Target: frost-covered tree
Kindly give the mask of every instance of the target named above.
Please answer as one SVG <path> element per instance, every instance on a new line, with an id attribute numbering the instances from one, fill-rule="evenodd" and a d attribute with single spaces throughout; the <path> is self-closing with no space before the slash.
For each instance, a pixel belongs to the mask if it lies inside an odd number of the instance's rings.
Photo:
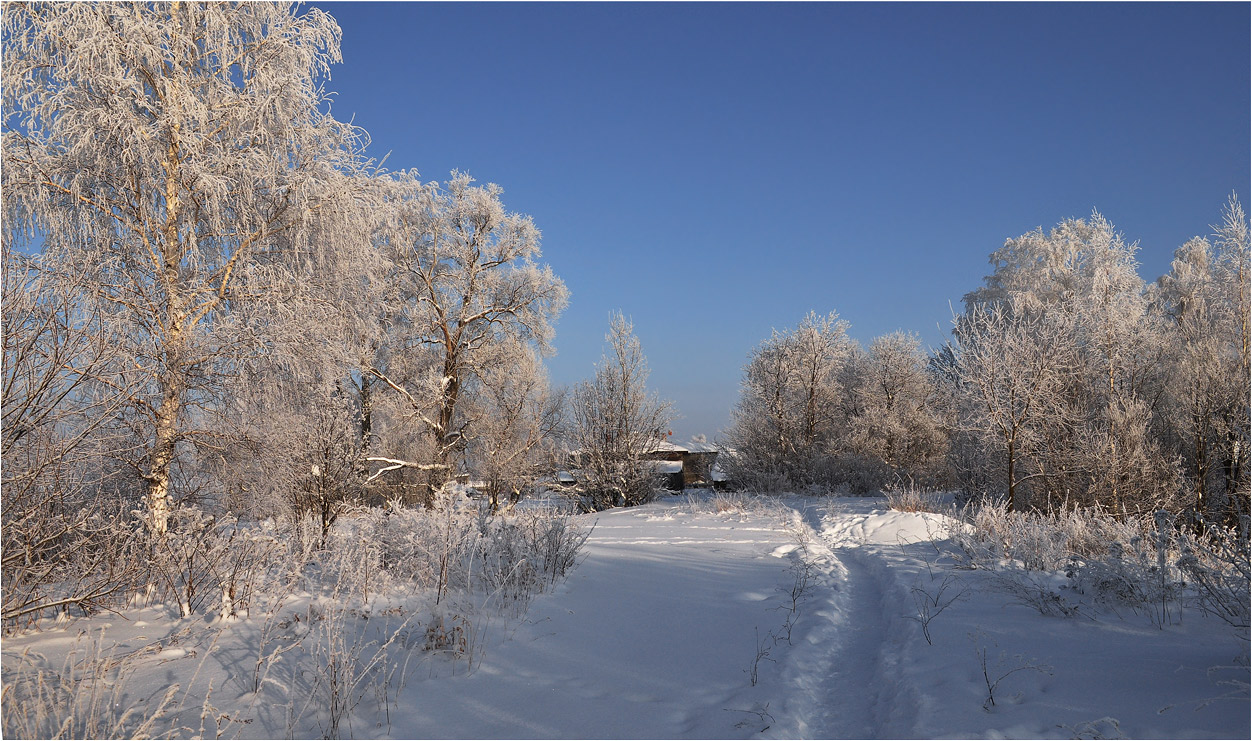
<path id="1" fill-rule="evenodd" d="M 1189 505 L 1199 514 L 1210 517 L 1225 513 L 1233 517 L 1248 513 L 1249 382 L 1249 242 L 1246 217 L 1240 203 L 1232 196 L 1224 211 L 1222 224 L 1214 227 L 1216 242 L 1201 238 L 1192 239 L 1177 250 L 1169 272 L 1159 280 L 1155 298 L 1169 322 L 1170 355 L 1165 422 L 1175 449 L 1183 459 L 1190 497 Z"/>
<path id="2" fill-rule="evenodd" d="M 927 367 L 928 359 L 915 335 L 896 332 L 875 339 L 865 353 L 857 353 L 855 381 L 851 391 L 856 405 L 850 423 L 848 446 L 851 452 L 862 458 L 883 464 L 892 475 L 925 485 L 933 485 L 943 478 L 943 465 L 947 450 L 946 434 L 934 405 L 937 390 Z"/>
<path id="3" fill-rule="evenodd" d="M 1149 431 L 1158 394 L 1163 347 L 1158 316 L 1150 312 L 1145 283 L 1137 273 L 1136 244 L 1127 244 L 1102 217 L 1095 213 L 1082 234 L 1081 265 L 1071 311 L 1075 315 L 1076 343 L 1083 349 L 1086 401 L 1089 412 L 1084 439 L 1087 468 L 1094 497 L 1121 511 L 1140 510 L 1151 511 L 1167 505 L 1176 488 L 1172 468 Z"/>
<path id="4" fill-rule="evenodd" d="M 1067 395 L 1077 371 L 1077 359 L 1069 328 L 1059 316 L 1027 311 L 1018 298 L 985 305 L 976 304 L 955 321 L 953 355 L 964 396 L 960 427 L 982 442 L 990 458 L 994 482 L 999 482 L 1011 508 L 1018 509 L 1048 504 L 1031 495 L 1042 487 L 1029 486 L 1036 481 L 1063 473 L 1047 457 L 1049 442 L 1072 434 L 1078 420 Z"/>
<path id="5" fill-rule="evenodd" d="M 366 473 L 358 427 L 360 418 L 356 395 L 349 390 L 343 365 L 329 360 L 319 366 L 308 363 L 298 376 L 277 366 L 245 370 L 232 390 L 234 433 L 208 457 L 204 465 L 222 488 L 225 507 L 235 513 L 257 517 L 284 516 L 300 527 L 308 521 L 323 541 L 346 506 L 361 501 Z"/>
<path id="6" fill-rule="evenodd" d="M 300 12 L 290 3 L 34 3 L 5 5 L 3 12 L 3 179 L 5 218 L 42 238 L 47 258 L 86 278 L 106 324 L 120 329 L 128 365 L 143 374 L 146 386 L 133 396 L 125 419 L 140 445 L 130 463 L 146 485 L 149 528 L 158 535 L 167 531 L 178 459 L 196 442 L 213 439 L 212 413 L 239 357 L 265 347 L 264 324 L 245 322 L 238 309 L 263 303 L 317 320 L 289 303 L 302 295 L 307 275 L 338 264 L 337 253 L 361 241 L 360 131 L 331 117 L 323 84 L 330 64 L 339 60 L 340 31 L 330 16 L 317 8 Z"/>
<path id="7" fill-rule="evenodd" d="M 649 367 L 640 342 L 633 332 L 633 324 L 619 312 L 610 318 L 610 331 L 605 337 L 609 349 L 597 366 L 594 378 L 575 387 L 571 399 L 571 437 L 579 463 L 578 481 L 582 494 L 581 505 L 584 510 L 595 511 L 618 506 L 631 506 L 647 502 L 653 497 L 657 484 L 654 467 L 643 458 L 664 439 L 673 414 L 671 404 L 647 389 Z"/>
<path id="8" fill-rule="evenodd" d="M 108 496 L 107 471 L 97 464 L 100 458 L 124 453 L 127 442 L 108 435 L 103 428 L 133 390 L 134 381 L 83 284 L 82 276 L 62 274 L 39 259 L 11 250 L 11 235 L 6 234 L 3 244 L 2 311 L 0 315 L 0 340 L 3 350 L 0 487 L 4 620 L 9 620 L 53 606 L 99 607 L 133 581 L 119 549 L 131 535 L 125 524 L 126 508 Z"/>
<path id="9" fill-rule="evenodd" d="M 1025 319 L 1037 315 L 1063 330 L 1075 352 L 1075 376 L 1063 392 L 1071 408 L 1082 412 L 1076 428 L 1062 426 L 1038 441 L 1036 461 L 1051 474 L 1042 483 L 1052 489 L 1049 497 L 1074 502 L 1102 502 L 1121 511 L 1165 506 L 1175 486 L 1173 473 L 1150 430 L 1159 397 L 1163 350 L 1160 324 L 1150 309 L 1144 282 L 1137 273 L 1136 244 L 1128 244 L 1098 212 L 1088 220 L 1067 218 L 1046 234 L 1040 229 L 1010 240 L 991 257 L 995 267 L 982 288 L 964 297 L 968 308 L 1012 302 L 1014 315 Z"/>
<path id="10" fill-rule="evenodd" d="M 468 457 L 471 473 L 484 482 L 492 511 L 498 511 L 504 501 L 514 505 L 539 477 L 553 473 L 557 454 L 556 443 L 562 426 L 565 394 L 550 390 L 542 360 L 532 347 L 514 340 L 495 343 L 493 359 L 485 363 L 475 398 L 472 416 L 480 421 L 468 442 Z"/>
<path id="11" fill-rule="evenodd" d="M 389 221 L 381 237 L 384 253 L 391 262 L 389 279 L 392 301 L 387 321 L 392 328 L 369 371 L 401 397 L 404 416 L 426 441 L 377 459 L 387 467 L 414 467 L 428 470 L 430 491 L 446 481 L 482 419 L 470 413 L 474 405 L 463 403 L 502 356 L 495 349 L 512 342 L 550 353 L 554 321 L 567 302 L 568 291 L 548 266 L 540 265 L 540 233 L 529 216 L 506 212 L 497 185 L 476 186 L 467 174 L 456 173 L 443 185 L 419 183 L 412 172 L 396 176 Z M 524 351 L 509 355 L 508 362 L 527 363 Z"/>
<path id="12" fill-rule="evenodd" d="M 848 324 L 833 313 L 821 317 L 811 311 L 794 330 L 775 333 L 752 352 L 744 372 L 740 400 L 732 411 L 732 424 L 725 442 L 734 452 L 726 458 L 733 478 L 743 483 L 773 489 L 831 483 L 830 464 L 845 429 L 842 376 L 853 346 L 847 336 Z"/>

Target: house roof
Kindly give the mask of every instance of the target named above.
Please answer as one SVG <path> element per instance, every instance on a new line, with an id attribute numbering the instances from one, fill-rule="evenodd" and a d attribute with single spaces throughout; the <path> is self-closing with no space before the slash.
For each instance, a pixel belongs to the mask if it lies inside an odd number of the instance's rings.
<path id="1" fill-rule="evenodd" d="M 691 453 L 714 453 L 721 452 L 720 448 L 712 443 L 702 443 L 692 442 L 684 446 L 673 443 L 667 440 L 653 439 L 643 453 L 676 453 L 680 454 Z M 584 451 L 580 448 L 567 451 L 567 455 L 579 455 Z"/>
<path id="2" fill-rule="evenodd" d="M 645 452 L 653 453 L 658 452 L 667 452 L 684 453 L 691 452 L 689 449 L 672 443 L 667 440 L 652 440 L 648 449 Z"/>

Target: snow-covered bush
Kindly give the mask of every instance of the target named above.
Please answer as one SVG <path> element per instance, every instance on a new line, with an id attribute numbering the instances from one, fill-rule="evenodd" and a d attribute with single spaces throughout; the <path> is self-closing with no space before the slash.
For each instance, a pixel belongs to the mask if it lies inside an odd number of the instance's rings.
<path id="1" fill-rule="evenodd" d="M 728 512 L 746 512 L 751 511 L 755 497 L 739 492 L 719 492 L 712 494 L 707 500 L 707 506 L 717 513 Z"/>
<path id="2" fill-rule="evenodd" d="M 29 517 L 10 520 L 7 498 L 3 531 L 3 616 L 5 630 L 13 629 L 22 620 L 34 620 L 58 610 L 65 613 L 74 607 L 85 613 L 116 607 L 145 582 L 146 577 L 141 526 L 121 513 L 99 505 L 92 508 L 65 507 L 60 512 L 26 513 Z"/>
<path id="3" fill-rule="evenodd" d="M 272 665 L 279 652 L 296 651 L 284 664 L 299 673 L 282 687 L 295 687 L 287 713 L 288 733 L 314 732 L 330 737 L 350 735 L 358 706 L 375 697 L 381 708 L 393 702 L 411 666 L 427 655 L 471 668 L 481 659 L 482 640 L 494 614 L 520 618 L 533 598 L 574 567 L 588 532 L 574 524 L 569 514 L 550 507 L 520 508 L 492 516 L 489 503 L 470 499 L 464 486 L 448 485 L 436 492 L 433 508 L 408 508 L 395 501 L 386 506 L 345 510 L 330 529 L 323 547 L 309 549 L 306 544 L 319 541 L 320 521 L 313 516 L 300 529 L 287 519 L 276 526 L 293 528 L 288 559 L 294 568 L 271 570 L 272 578 L 294 577 L 294 585 L 273 587 L 275 593 L 308 593 L 309 604 L 273 624 L 276 630 L 299 630 L 297 648 L 257 647 L 253 687 L 261 685 L 263 676 L 282 682 Z M 307 531 L 304 544 L 295 530 Z M 281 599 L 270 611 L 283 611 Z"/>
<path id="4" fill-rule="evenodd" d="M 473 593 L 495 597 L 502 606 L 519 603 L 523 610 L 530 597 L 565 575 L 574 564 L 588 533 L 571 522 L 571 516 L 554 508 L 513 509 L 502 515 L 491 515 L 489 509 L 464 497 L 449 496 L 450 488 L 445 488 L 434 509 L 412 509 L 394 503 L 382 508 L 371 508 L 345 515 L 331 532 L 326 553 L 320 557 L 328 574 L 333 573 L 336 581 L 353 580 L 359 593 L 378 590 L 385 582 L 419 590 L 432 590 L 433 601 L 438 605 L 450 592 Z"/>
<path id="5" fill-rule="evenodd" d="M 1180 557 L 1177 565 L 1191 582 L 1198 594 L 1198 606 L 1206 612 L 1216 615 L 1240 631 L 1243 638 L 1248 639 L 1250 600 L 1250 586 L 1252 579 L 1247 517 L 1243 519 L 1242 528 L 1207 528 L 1200 536 L 1186 530 L 1180 532 Z"/>
<path id="6" fill-rule="evenodd" d="M 573 523 L 568 513 L 549 507 L 519 511 L 514 516 L 521 533 L 527 542 L 528 556 L 539 568 L 539 574 L 545 576 L 550 584 L 563 577 L 577 564 L 579 552 L 590 535 L 591 530 L 584 530 Z"/>
<path id="7" fill-rule="evenodd" d="M 958 550 L 958 557 L 970 568 L 994 568 L 1005 560 L 1016 562 L 1028 570 L 1041 571 L 1065 570 L 1072 556 L 1097 557 L 1107 554 L 1112 544 L 1118 542 L 1126 543 L 1145 534 L 1140 519 L 1121 520 L 1096 510 L 1074 510 L 1051 515 L 1030 511 L 1025 512 L 1013 511 L 1007 501 L 988 501 L 971 505 L 957 513 L 958 517 L 950 522 L 947 534 Z"/>
<path id="8" fill-rule="evenodd" d="M 754 465 L 749 457 L 728 450 L 719 455 L 719 465 L 725 469 L 737 487 L 745 491 L 772 492 L 786 492 L 792 488 L 792 478 L 787 467 L 781 464 L 762 463 Z"/>
<path id="9" fill-rule="evenodd" d="M 1079 606 L 1072 600 L 1085 598 L 1094 604 L 1113 609 L 1124 607 L 1146 614 L 1158 627 L 1172 623 L 1195 590 L 1188 590 L 1187 578 L 1212 584 L 1207 591 L 1200 585 L 1200 604 L 1213 603 L 1215 611 L 1234 615 L 1237 624 L 1239 585 L 1242 578 L 1242 596 L 1247 594 L 1247 566 L 1212 555 L 1197 558 L 1196 553 L 1215 554 L 1221 541 L 1197 539 L 1176 528 L 1167 513 L 1159 512 L 1154 518 L 1136 517 L 1119 518 L 1097 510 L 1075 510 L 1054 514 L 1010 511 L 1006 503 L 985 503 L 965 509 L 950 525 L 947 533 L 955 549 L 954 556 L 967 567 L 995 571 L 994 585 L 1045 614 L 1079 615 Z M 1068 589 L 1073 598 L 1062 595 L 1060 589 Z"/>
<path id="10" fill-rule="evenodd" d="M 884 490 L 887 504 L 891 509 L 902 512 L 942 512 L 943 508 L 940 498 L 936 493 L 928 491 L 911 481 L 907 483 L 897 482 L 888 486 Z"/>
<path id="11" fill-rule="evenodd" d="M 194 507 L 179 507 L 169 518 L 170 532 L 152 538 L 150 563 L 153 585 L 158 588 L 157 596 L 174 599 L 179 607 L 180 617 L 189 617 L 216 601 L 221 618 L 232 617 L 241 608 L 246 608 L 258 581 L 263 578 L 278 551 L 277 540 L 252 528 L 241 527 L 233 516 L 211 516 Z"/>
<path id="12" fill-rule="evenodd" d="M 1073 556 L 1065 573 L 1078 593 L 1092 592 L 1096 601 L 1108 606 L 1126 605 L 1137 611 L 1146 611 L 1157 626 L 1173 623 L 1180 609 L 1185 583 L 1173 557 L 1178 555 L 1175 538 L 1168 515 L 1160 511 L 1155 519 L 1154 527 L 1148 527 L 1148 522 L 1141 518 L 1132 522 L 1142 530 L 1126 540 L 1111 540 L 1105 553 L 1085 557 Z"/>

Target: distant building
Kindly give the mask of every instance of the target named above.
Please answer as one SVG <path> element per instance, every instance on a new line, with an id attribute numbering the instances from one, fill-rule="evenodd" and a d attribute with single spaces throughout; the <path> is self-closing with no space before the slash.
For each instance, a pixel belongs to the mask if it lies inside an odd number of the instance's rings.
<path id="1" fill-rule="evenodd" d="M 668 489 L 679 491 L 688 488 L 703 486 L 711 486 L 713 482 L 712 470 L 718 454 L 716 447 L 706 443 L 689 443 L 689 447 L 679 446 L 664 439 L 655 442 L 652 450 L 644 454 L 645 459 L 668 462 L 679 462 L 677 467 L 666 467 L 664 485 Z"/>
<path id="2" fill-rule="evenodd" d="M 651 444 L 651 449 L 641 455 L 642 460 L 655 461 L 655 470 L 662 479 L 662 486 L 667 489 L 678 491 L 688 488 L 714 485 L 716 473 L 714 468 L 718 454 L 717 447 L 707 443 L 690 443 L 688 447 L 677 445 L 666 440 L 656 440 Z M 569 455 L 571 467 L 580 467 L 581 451 L 572 451 Z"/>

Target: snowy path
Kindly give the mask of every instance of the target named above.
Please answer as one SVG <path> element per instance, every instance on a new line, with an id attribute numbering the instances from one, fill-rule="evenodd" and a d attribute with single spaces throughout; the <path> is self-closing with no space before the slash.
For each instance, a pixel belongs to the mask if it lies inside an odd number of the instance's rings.
<path id="1" fill-rule="evenodd" d="M 799 498 L 771 511 L 693 514 L 687 506 L 659 504 L 598 514 L 585 561 L 556 593 L 536 601 L 523 625 L 504 639 L 488 641 L 480 667 L 471 676 L 438 676 L 410 683 L 407 702 L 391 720 L 415 737 L 690 738 L 872 738 L 914 736 L 916 700 L 908 684 L 899 682 L 900 642 L 913 640 L 913 624 L 901 620 L 902 599 L 880 556 L 860 552 L 862 543 L 850 532 L 869 510 L 861 503 L 809 506 Z M 793 613 L 791 593 L 806 560 L 810 565 L 807 585 Z"/>
<path id="2" fill-rule="evenodd" d="M 767 700 L 757 700 L 774 665 L 761 661 L 762 682 L 752 688 L 748 671 L 754 657 L 754 641 L 782 624 L 780 585 L 786 581 L 788 536 L 775 519 L 757 514 L 692 514 L 661 505 L 598 514 L 585 560 L 555 593 L 537 600 L 521 627 L 487 642 L 480 667 L 470 676 L 414 677 L 392 722 L 411 737 L 690 738 L 747 738 L 769 723 L 750 711 Z"/>
<path id="3" fill-rule="evenodd" d="M 1132 610 L 1096 612 L 1088 619 L 1047 617 L 988 584 L 988 572 L 951 570 L 951 560 L 932 545 L 932 538 L 943 538 L 942 518 L 933 514 L 888 511 L 880 499 L 832 499 L 804 508 L 804 518 L 846 574 L 830 628 L 841 651 L 831 674 L 833 721 L 802 736 L 837 738 L 1248 738 L 1248 643 L 1227 625 L 1188 608 L 1177 623 L 1160 628 Z M 948 606 L 930 621 L 931 644 L 922 635 L 915 597 L 937 597 Z M 996 683 L 997 704 L 987 705 L 987 681 Z"/>
<path id="4" fill-rule="evenodd" d="M 817 630 L 827 630 L 836 649 L 826 686 L 827 703 L 820 724 L 814 724 L 808 736 L 826 738 L 896 738 L 912 736 L 917 701 L 911 688 L 897 680 L 902 650 L 900 617 L 905 609 L 898 595 L 888 588 L 895 582 L 885 574 L 887 566 L 877 554 L 867 552 L 862 541 L 848 534 L 858 519 L 851 506 L 847 502 L 804 508 L 804 521 L 818 537 L 810 549 L 822 565 L 833 561 L 842 575 L 842 587 L 835 597 L 834 619 Z"/>

